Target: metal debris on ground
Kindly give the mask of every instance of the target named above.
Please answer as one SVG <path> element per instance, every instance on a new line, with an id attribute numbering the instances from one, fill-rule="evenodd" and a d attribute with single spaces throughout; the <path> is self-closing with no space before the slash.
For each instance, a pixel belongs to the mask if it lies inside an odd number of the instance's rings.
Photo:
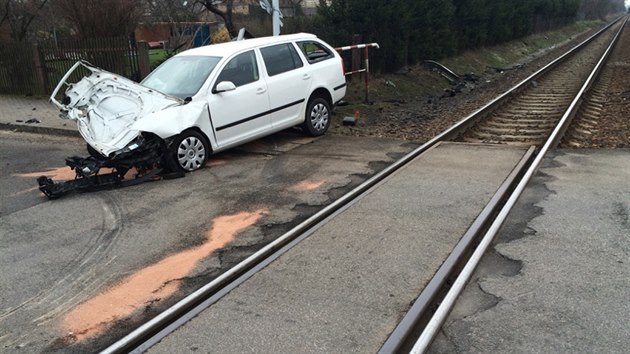
<path id="1" fill-rule="evenodd" d="M 450 84 L 453 88 L 446 89 L 444 94 L 440 97 L 442 98 L 455 96 L 457 93 L 461 93 L 466 88 L 474 88 L 476 83 L 480 80 L 479 76 L 473 73 L 471 73 L 460 75 L 447 67 L 435 61 L 427 60 L 424 63 L 425 67 L 431 70 L 439 73 L 439 75 L 447 79 Z"/>
<path id="2" fill-rule="evenodd" d="M 353 116 L 347 116 L 343 118 L 342 123 L 345 126 L 349 126 L 347 125 L 354 126 L 357 124 L 359 117 L 359 113 L 360 112 L 356 111 L 355 112 L 354 118 Z"/>
<path id="3" fill-rule="evenodd" d="M 86 158 L 73 156 L 66 159 L 66 165 L 75 171 L 76 175 L 74 180 L 59 182 L 55 182 L 50 178 L 42 176 L 37 179 L 40 190 L 50 199 L 55 199 L 72 192 L 84 192 L 123 187 L 134 185 L 150 180 L 164 178 L 166 179 L 184 177 L 184 172 L 170 172 L 171 169 L 163 167 L 163 152 L 166 148 L 159 139 L 147 139 L 146 143 L 137 149 L 122 153 L 110 158 L 102 156 L 90 156 Z M 101 168 L 110 168 L 112 172 L 104 174 L 99 174 Z M 133 168 L 137 172 L 133 177 L 128 179 L 127 175 Z"/>

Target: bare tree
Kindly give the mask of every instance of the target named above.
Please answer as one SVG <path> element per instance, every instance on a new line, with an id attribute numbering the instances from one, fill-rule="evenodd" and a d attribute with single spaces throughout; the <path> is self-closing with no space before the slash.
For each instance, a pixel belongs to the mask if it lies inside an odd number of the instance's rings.
<path id="1" fill-rule="evenodd" d="M 134 30 L 143 14 L 143 4 L 141 0 L 55 0 L 55 5 L 58 9 L 60 14 L 65 18 L 74 29 L 79 37 L 87 38 L 92 37 L 110 37 L 128 35 Z"/>
<path id="2" fill-rule="evenodd" d="M 286 7 L 290 12 L 289 16 L 300 16 L 304 15 L 302 5 L 303 7 L 303 0 L 288 0 L 283 4 L 282 2 L 280 3 L 281 7 Z"/>
<path id="3" fill-rule="evenodd" d="M 0 4 L 0 29 L 4 25 L 8 23 L 8 29 L 11 38 L 20 41 L 24 40 L 28 35 L 32 24 L 39 14 L 43 7 L 47 4 L 48 0 L 3 0 Z"/>
<path id="4" fill-rule="evenodd" d="M 1 26 L 8 20 L 9 10 L 9 4 L 10 6 L 9 0 L 2 0 L 4 1 L 0 1 L 0 26 Z"/>
<path id="5" fill-rule="evenodd" d="M 231 37 L 236 37 L 238 33 L 235 28 L 232 17 L 233 11 L 234 0 L 197 0 L 196 2 L 202 5 L 209 11 L 215 14 L 223 19 L 225 26 L 229 33 Z"/>
<path id="6" fill-rule="evenodd" d="M 145 19 L 149 22 L 163 22 L 172 23 L 197 21 L 199 18 L 199 14 L 205 7 L 197 2 L 181 0 L 146 0 L 146 10 Z"/>

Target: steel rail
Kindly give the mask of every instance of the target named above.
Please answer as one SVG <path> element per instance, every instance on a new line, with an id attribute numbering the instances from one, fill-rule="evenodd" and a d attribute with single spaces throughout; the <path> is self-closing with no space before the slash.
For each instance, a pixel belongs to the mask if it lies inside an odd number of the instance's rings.
<path id="1" fill-rule="evenodd" d="M 532 75 L 505 93 L 437 135 L 419 147 L 410 152 L 352 190 L 322 209 L 258 251 L 186 297 L 101 351 L 102 354 L 121 353 L 127 353 L 139 347 L 149 349 L 142 343 L 159 334 L 162 338 L 176 329 L 173 325 L 177 320 L 224 288 L 234 280 L 245 274 L 269 257 L 334 214 L 360 199 L 368 193 L 370 189 L 438 143 L 453 137 L 462 132 L 483 114 L 488 112 L 501 103 L 516 91 L 554 66 L 562 60 L 588 43 L 619 20 L 615 20 L 602 29 Z"/>
<path id="2" fill-rule="evenodd" d="M 416 300 L 409 310 L 383 345 L 379 351 L 380 354 L 397 353 L 416 329 L 421 319 L 426 317 L 428 311 L 434 302 L 440 287 L 447 282 L 448 277 L 453 275 L 457 265 L 454 259 L 450 259 L 456 255 L 451 254 L 438 270 L 434 276 Z M 533 80 L 538 78 L 555 66 L 562 60 L 568 58 L 570 54 L 575 53 L 576 49 L 580 49 L 586 44 L 616 23 L 623 17 L 620 17 L 601 30 L 544 67 L 475 113 L 473 115 L 481 116 L 485 113 L 486 109 L 490 109 L 497 105 L 497 100 L 502 100 L 508 97 Z M 479 240 L 481 235 L 477 233 L 474 238 L 469 236 L 469 233 L 476 232 L 480 233 L 482 229 L 476 220 L 453 251 L 457 253 L 457 260 L 461 259 L 459 247 L 465 247 L 470 251 L 469 247 L 475 240 Z M 491 222 L 491 220 L 485 220 L 486 228 Z M 502 201 L 504 202 L 508 197 L 506 194 Z M 462 245 L 462 241 L 467 243 L 467 247 Z M 484 216 L 485 210 L 479 216 Z M 487 213 L 485 217 L 490 216 Z"/>
<path id="3" fill-rule="evenodd" d="M 527 167 L 530 165 L 535 154 L 535 146 L 530 147 L 487 204 L 461 238 L 416 299 L 411 307 L 379 350 L 379 354 L 397 353 L 418 324 L 422 316 L 426 314 L 451 276 L 466 259 L 466 255 L 470 253 L 472 245 L 478 240 L 483 231 L 487 230 L 488 226 L 515 186 Z"/>
<path id="4" fill-rule="evenodd" d="M 480 239 L 483 225 L 487 228 L 491 222 L 490 216 L 495 215 L 498 208 L 498 204 L 493 198 L 486 208 L 492 208 L 495 214 L 491 214 L 485 208 L 479 216 L 486 219 L 475 221 L 454 249 L 452 254 L 445 261 L 388 338 L 379 351 L 380 354 L 397 353 L 417 327 L 421 319 L 427 316 L 428 311 L 436 298 L 439 290 L 455 272 L 457 266 L 461 267 L 460 261 L 466 251 L 471 252 L 470 248 L 472 244 Z M 533 74 L 457 124 L 461 126 L 470 125 L 479 120 L 487 113 L 534 80 L 536 80 L 590 42 L 620 20 L 620 17 L 590 37 L 574 47 Z M 502 203 L 508 198 L 507 193 L 503 193 Z"/>
<path id="5" fill-rule="evenodd" d="M 625 26 L 628 20 L 627 16 L 622 25 L 606 50 L 565 113 L 545 143 L 505 204 L 500 211 L 471 257 L 449 290 L 412 349 L 410 353 L 417 354 L 426 352 L 454 305 L 456 300 L 463 290 L 483 256 L 495 238 L 510 212 L 525 189 L 531 179 L 540 166 L 543 159 L 549 150 L 557 145 L 576 112 L 585 94 L 594 82 L 609 56 Z"/>

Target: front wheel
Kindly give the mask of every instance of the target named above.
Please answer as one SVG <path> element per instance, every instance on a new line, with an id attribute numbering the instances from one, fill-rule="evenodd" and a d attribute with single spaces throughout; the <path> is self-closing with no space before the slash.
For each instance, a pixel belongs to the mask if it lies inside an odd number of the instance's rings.
<path id="1" fill-rule="evenodd" d="M 168 164 L 171 169 L 186 172 L 194 171 L 201 168 L 206 164 L 210 150 L 206 139 L 198 132 L 194 130 L 186 130 L 177 136 L 171 145 L 166 157 Z"/>
<path id="2" fill-rule="evenodd" d="M 328 129 L 330 125 L 331 113 L 330 103 L 322 98 L 318 97 L 310 100 L 307 106 L 305 117 L 305 120 L 302 124 L 302 129 L 308 134 L 312 136 L 319 136 L 324 134 Z"/>

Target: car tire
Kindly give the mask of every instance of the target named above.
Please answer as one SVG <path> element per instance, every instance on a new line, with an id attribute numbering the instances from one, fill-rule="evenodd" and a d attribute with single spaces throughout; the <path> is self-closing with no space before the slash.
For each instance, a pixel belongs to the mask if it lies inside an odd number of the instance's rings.
<path id="1" fill-rule="evenodd" d="M 305 113 L 305 119 L 301 126 L 304 132 L 311 136 L 319 136 L 324 134 L 329 129 L 332 113 L 330 104 L 326 99 L 319 97 L 313 97 L 308 103 Z"/>
<path id="2" fill-rule="evenodd" d="M 210 150 L 207 140 L 202 134 L 195 130 L 186 130 L 178 135 L 173 141 L 167 153 L 166 159 L 167 165 L 171 171 L 191 172 L 200 169 L 206 164 Z"/>

